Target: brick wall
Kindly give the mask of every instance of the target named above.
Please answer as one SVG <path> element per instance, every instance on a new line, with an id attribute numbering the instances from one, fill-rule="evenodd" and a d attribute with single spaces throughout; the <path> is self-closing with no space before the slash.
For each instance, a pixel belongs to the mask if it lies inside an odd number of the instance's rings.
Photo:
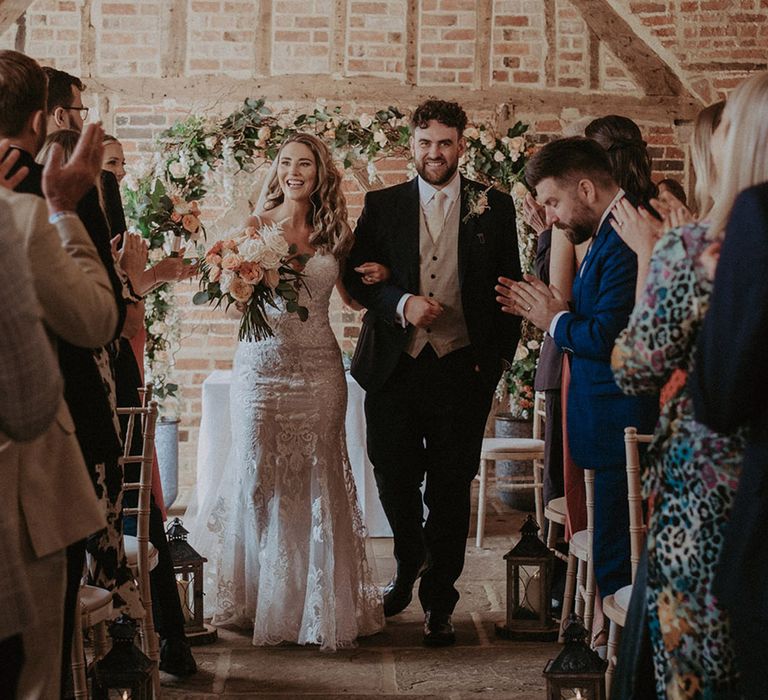
<path id="1" fill-rule="evenodd" d="M 492 121 L 502 129 L 519 118 L 531 124 L 531 139 L 538 144 L 558 136 L 567 125 L 607 113 L 624 113 L 639 121 L 654 156 L 657 175 L 689 180 L 686 144 L 697 107 L 719 97 L 749 72 L 765 68 L 768 39 L 768 0 L 648 0 L 601 0 L 586 16 L 582 0 L 177 0 L 33 0 L 21 16 L 7 18 L 0 9 L 0 47 L 20 49 L 44 63 L 81 75 L 89 87 L 83 98 L 110 131 L 123 141 L 130 162 L 147 153 L 156 134 L 188 114 L 226 115 L 246 97 L 264 96 L 276 108 L 310 109 L 318 96 L 357 114 L 393 103 L 406 111 L 426 95 L 437 94 L 462 101 L 473 119 Z M 183 345 L 177 357 L 178 382 L 183 386 L 182 484 L 192 484 L 201 404 L 200 384 L 212 369 L 230 367 L 236 327 L 217 312 L 191 305 L 192 286 L 181 286 L 178 292 L 183 311 Z M 227 209 L 219 191 L 205 201 L 206 223 L 214 238 L 219 228 L 243 215 L 258 183 L 247 179 L 242 183 L 240 209 Z M 331 317 L 343 350 L 353 349 L 360 317 L 334 301 Z M 358 216 L 364 193 L 357 178 L 349 175 L 344 182 L 352 219 Z M 647 77 L 649 68 L 671 73 L 680 85 L 676 92 L 657 90 Z M 406 178 L 405 163 L 384 161 L 377 165 L 387 185 Z M 599 20 L 617 16 L 627 23 L 623 35 L 607 32 Z"/>

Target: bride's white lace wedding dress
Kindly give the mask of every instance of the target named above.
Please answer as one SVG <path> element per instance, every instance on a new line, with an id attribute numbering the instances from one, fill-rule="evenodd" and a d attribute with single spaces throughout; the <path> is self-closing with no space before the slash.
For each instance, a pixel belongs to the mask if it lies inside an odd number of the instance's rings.
<path id="1" fill-rule="evenodd" d="M 192 517 L 190 544 L 207 558 L 205 587 L 206 603 L 216 625 L 252 628 L 254 645 L 283 643 L 316 644 L 327 650 L 353 645 L 356 638 L 380 631 L 384 623 L 380 592 L 374 584 L 365 551 L 365 534 L 347 453 L 345 436 L 346 386 L 339 347 L 329 324 L 329 300 L 340 269 L 333 255 L 319 253 L 308 260 L 304 271 L 311 298 L 303 289 L 299 301 L 309 309 L 309 319 L 303 323 L 297 315 L 270 311 L 274 337 L 258 342 L 240 342 L 236 352 L 231 389 L 232 449 L 222 474 Z"/>

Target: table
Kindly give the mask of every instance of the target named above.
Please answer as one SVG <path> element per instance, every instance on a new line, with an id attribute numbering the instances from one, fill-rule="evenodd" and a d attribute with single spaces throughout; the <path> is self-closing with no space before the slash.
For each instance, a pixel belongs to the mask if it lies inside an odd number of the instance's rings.
<path id="1" fill-rule="evenodd" d="M 202 383 L 202 414 L 198 444 L 197 463 L 197 502 L 202 503 L 217 471 L 213 466 L 222 465 L 228 457 L 231 441 L 229 393 L 232 374 L 230 370 L 214 370 Z M 357 491 L 360 508 L 370 537 L 391 537 L 392 533 L 380 503 L 373 473 L 373 468 L 367 456 L 364 405 L 365 391 L 346 371 L 348 398 L 346 418 L 347 447 Z"/>

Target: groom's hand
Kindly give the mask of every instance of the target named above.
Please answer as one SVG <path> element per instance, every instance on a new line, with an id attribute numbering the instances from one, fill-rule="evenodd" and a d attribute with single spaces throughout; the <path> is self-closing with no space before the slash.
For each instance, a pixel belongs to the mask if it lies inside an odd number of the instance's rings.
<path id="1" fill-rule="evenodd" d="M 443 313 L 443 308 L 440 303 L 427 297 L 413 295 L 408 298 L 404 308 L 403 313 L 407 322 L 415 326 L 422 328 L 427 328 Z"/>

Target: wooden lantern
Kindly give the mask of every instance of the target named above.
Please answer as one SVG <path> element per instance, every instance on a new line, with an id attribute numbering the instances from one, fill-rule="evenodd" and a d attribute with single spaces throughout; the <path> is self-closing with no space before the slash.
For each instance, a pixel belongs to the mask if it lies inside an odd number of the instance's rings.
<path id="1" fill-rule="evenodd" d="M 507 578 L 506 623 L 502 625 L 496 624 L 496 635 L 506 639 L 519 639 L 545 641 L 554 641 L 558 634 L 558 626 L 552 618 L 551 611 L 551 579 L 553 563 L 553 555 L 537 535 L 539 527 L 534 518 L 529 515 L 521 529 L 521 540 L 504 557 L 507 564 Z"/>
<path id="2" fill-rule="evenodd" d="M 166 531 L 168 538 L 171 556 L 182 596 L 185 619 L 185 634 L 190 644 L 195 645 L 209 644 L 215 642 L 218 636 L 215 628 L 208 627 L 203 621 L 203 585 L 204 579 L 203 566 L 208 560 L 194 550 L 187 541 L 188 531 L 184 528 L 181 520 L 176 516 Z"/>

